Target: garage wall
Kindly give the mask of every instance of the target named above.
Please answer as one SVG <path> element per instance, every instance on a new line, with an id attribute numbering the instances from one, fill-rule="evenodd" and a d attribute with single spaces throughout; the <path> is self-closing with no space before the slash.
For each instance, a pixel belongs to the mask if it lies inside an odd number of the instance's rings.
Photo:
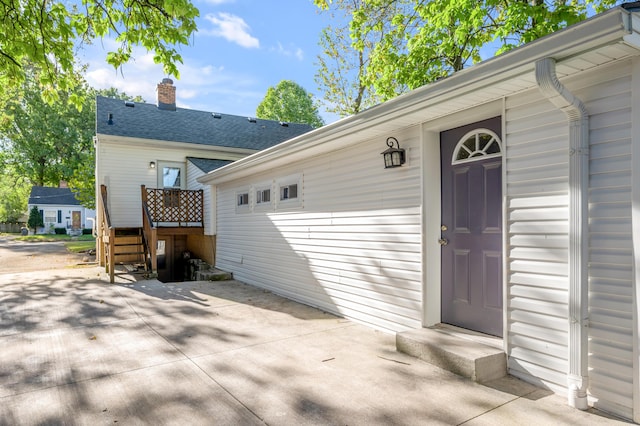
<path id="1" fill-rule="evenodd" d="M 385 140 L 368 140 L 334 152 L 297 162 L 288 166 L 222 185 L 217 188 L 218 209 L 217 224 L 217 267 L 231 271 L 241 281 L 260 286 L 293 299 L 380 329 L 396 331 L 420 327 L 422 298 L 421 269 L 421 218 L 420 145 L 419 128 L 415 127 L 394 135 L 408 151 L 409 162 L 401 168 L 384 169 L 381 153 L 386 147 Z M 294 183 L 298 185 L 298 200 L 280 201 L 281 188 Z M 270 189 L 271 203 L 257 203 L 257 192 Z M 238 197 L 249 193 L 249 205 L 238 206 Z"/>

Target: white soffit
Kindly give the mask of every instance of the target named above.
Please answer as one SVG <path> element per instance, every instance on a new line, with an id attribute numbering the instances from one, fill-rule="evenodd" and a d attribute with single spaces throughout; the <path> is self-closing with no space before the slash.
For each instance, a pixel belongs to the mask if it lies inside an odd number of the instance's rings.
<path id="1" fill-rule="evenodd" d="M 547 57 L 555 58 L 557 65 L 557 74 L 559 79 L 640 53 L 633 45 L 625 41 L 635 42 L 640 28 L 640 18 L 618 6 L 581 23 L 549 35 L 499 56 L 492 58 L 432 84 L 417 89 L 362 112 L 277 145 L 216 170 L 198 179 L 201 183 L 218 184 L 278 166 L 279 160 L 288 162 L 344 147 L 346 136 L 357 134 L 356 142 L 387 135 L 393 131 L 440 118 L 467 109 L 488 103 L 507 96 L 536 87 L 534 72 L 536 60 Z"/>

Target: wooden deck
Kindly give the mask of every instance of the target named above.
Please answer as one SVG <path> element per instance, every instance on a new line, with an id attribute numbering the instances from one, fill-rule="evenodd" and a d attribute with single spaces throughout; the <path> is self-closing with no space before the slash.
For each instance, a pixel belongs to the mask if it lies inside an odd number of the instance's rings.
<path id="1" fill-rule="evenodd" d="M 119 227 L 112 223 L 108 207 L 108 193 L 106 185 L 101 185 L 101 195 L 98 202 L 102 215 L 97 244 L 100 248 L 100 265 L 104 266 L 110 277 L 111 284 L 115 281 L 115 266 L 119 264 L 142 264 L 149 276 L 156 277 L 158 273 L 157 249 L 159 237 L 199 235 L 204 235 L 204 215 L 203 190 L 186 190 L 147 188 L 141 185 L 142 215 L 142 228 Z"/>

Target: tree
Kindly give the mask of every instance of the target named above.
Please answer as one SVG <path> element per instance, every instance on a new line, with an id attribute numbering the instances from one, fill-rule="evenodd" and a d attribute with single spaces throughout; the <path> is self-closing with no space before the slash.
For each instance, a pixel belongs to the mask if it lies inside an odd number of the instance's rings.
<path id="1" fill-rule="evenodd" d="M 377 32 L 370 32 L 368 37 L 363 38 L 361 49 L 353 48 L 348 19 L 355 11 L 367 8 L 368 4 L 362 0 L 336 0 L 327 12 L 331 14 L 332 22 L 345 22 L 343 26 L 327 26 L 321 33 L 319 42 L 322 52 L 318 57 L 318 64 L 319 68 L 315 76 L 315 80 L 319 87 L 323 91 L 328 111 L 336 113 L 342 117 L 354 114 L 366 108 L 377 104 L 380 100 L 371 86 L 365 83 L 367 69 L 369 62 L 370 53 L 384 35 L 383 31 Z M 379 22 L 387 22 L 392 16 L 388 8 L 379 12 L 387 15 L 385 19 L 380 17 Z M 372 15 L 377 11 L 371 10 Z"/>
<path id="2" fill-rule="evenodd" d="M 3 172 L 0 176 L 0 222 L 14 223 L 19 221 L 27 210 L 27 203 L 30 187 L 29 182 L 21 176 L 17 175 L 11 166 L 7 164 L 3 164 L 0 159 L 0 166 Z"/>
<path id="3" fill-rule="evenodd" d="M 66 177 L 70 188 L 74 193 L 77 200 L 84 206 L 91 209 L 95 209 L 95 151 L 92 143 L 91 149 L 82 151 L 79 157 L 79 161 L 76 163 L 71 175 Z M 124 92 L 120 92 L 115 88 L 98 90 L 90 89 L 90 96 L 84 106 L 82 111 L 87 110 L 93 120 L 85 122 L 86 127 L 84 130 L 85 134 L 91 134 L 91 142 L 93 141 L 93 135 L 95 131 L 95 97 L 99 95 L 129 101 L 140 102 L 144 103 L 145 101 L 140 95 L 130 96 Z"/>
<path id="4" fill-rule="evenodd" d="M 81 110 L 64 101 L 51 104 L 44 101 L 40 95 L 36 69 L 31 69 L 26 79 L 21 86 L 12 88 L 12 98 L 0 114 L 0 151 L 3 155 L 6 166 L 12 168 L 17 176 L 23 176 L 31 185 L 48 186 L 57 186 L 61 180 L 68 181 L 69 186 L 83 205 L 89 208 L 95 208 L 94 148 L 92 143 L 95 132 L 95 98 L 97 94 L 128 100 L 144 101 L 138 96 L 133 98 L 112 88 L 107 90 L 97 91 L 84 85 L 78 86 L 72 94 L 58 93 L 61 100 L 79 92 L 79 98 L 84 99 Z"/>
<path id="5" fill-rule="evenodd" d="M 133 46 L 141 46 L 155 53 L 154 61 L 163 65 L 165 74 L 180 77 L 176 64 L 183 61 L 177 51 L 178 45 L 187 45 L 191 34 L 196 30 L 195 18 L 199 16 L 199 11 L 187 0 L 162 1 L 158 0 L 88 0 L 81 2 L 66 2 L 58 0 L 5 0 L 0 3 L 0 99 L 4 98 L 3 89 L 19 84 L 27 78 L 28 66 L 32 64 L 43 70 L 37 77 L 44 98 L 50 102 L 58 101 L 61 92 L 74 92 L 66 100 L 78 106 L 82 105 L 82 99 L 72 90 L 83 83 L 77 78 L 74 54 L 84 44 L 90 44 L 93 39 L 111 36 L 120 44 L 117 49 L 107 54 L 107 62 L 117 68 L 131 59 Z"/>
<path id="6" fill-rule="evenodd" d="M 3 111 L 3 118 L 0 122 L 0 141 L 7 160 L 18 174 L 28 178 L 32 184 L 41 186 L 50 185 L 57 186 L 60 180 L 68 180 L 72 175 L 76 165 L 85 160 L 93 149 L 92 138 L 95 131 L 95 114 L 90 104 L 95 102 L 89 99 L 91 91 L 86 85 L 77 86 L 72 94 L 60 90 L 57 97 L 62 101 L 50 104 L 43 100 L 38 80 L 39 70 L 32 68 L 21 86 L 12 88 L 12 99 L 7 102 Z M 78 95 L 84 100 L 85 108 L 80 110 L 65 101 L 73 95 Z"/>
<path id="7" fill-rule="evenodd" d="M 30 209 L 29 217 L 27 222 L 27 226 L 31 229 L 33 229 L 34 235 L 37 231 L 37 227 L 44 227 L 44 224 L 43 219 L 41 215 L 37 206 L 33 206 L 31 210 Z"/>
<path id="8" fill-rule="evenodd" d="M 306 92 L 301 86 L 294 82 L 289 80 L 283 80 L 275 86 L 268 89 L 264 98 L 257 108 L 256 113 L 256 117 L 264 119 L 277 120 L 287 122 L 308 124 L 314 127 L 320 127 L 325 124 L 318 112 L 318 108 L 314 103 L 312 95 Z"/>
<path id="9" fill-rule="evenodd" d="M 378 34 L 380 41 L 369 51 L 366 71 L 362 80 L 368 90 L 372 90 L 385 101 L 403 92 L 440 79 L 482 60 L 480 50 L 494 45 L 496 53 L 501 53 L 587 18 L 590 8 L 597 12 L 614 4 L 617 0 L 512 0 L 362 0 L 362 7 L 352 11 L 350 24 L 352 47 L 361 52 L 367 52 L 367 42 L 373 34 Z M 315 0 L 316 5 L 323 9 L 342 2 L 327 0 Z M 393 12 L 392 18 L 379 11 Z"/>

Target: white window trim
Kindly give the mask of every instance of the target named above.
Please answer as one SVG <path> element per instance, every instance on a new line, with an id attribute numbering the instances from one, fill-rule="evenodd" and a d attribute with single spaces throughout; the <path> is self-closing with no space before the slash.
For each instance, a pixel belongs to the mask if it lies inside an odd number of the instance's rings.
<path id="1" fill-rule="evenodd" d="M 253 201 L 254 199 L 254 209 L 259 211 L 264 210 L 272 210 L 274 206 L 274 202 L 275 194 L 273 188 L 273 182 L 266 182 L 260 184 L 254 185 L 252 193 L 254 194 Z M 267 202 L 258 202 L 259 197 L 260 199 L 259 193 L 264 191 L 268 191 L 270 195 L 270 200 Z"/>
<path id="2" fill-rule="evenodd" d="M 246 187 L 237 189 L 234 193 L 234 201 L 235 209 L 236 213 L 247 213 L 251 211 L 251 205 L 253 197 L 251 195 L 251 191 L 249 187 Z M 239 197 L 245 194 L 247 195 L 247 204 L 239 205 Z"/>
<path id="3" fill-rule="evenodd" d="M 303 205 L 303 198 L 304 194 L 303 189 L 303 173 L 291 175 L 278 179 L 276 182 L 274 193 L 272 194 L 275 198 L 276 208 L 281 209 L 301 208 Z M 281 194 L 282 188 L 290 186 L 291 185 L 297 185 L 297 197 L 281 200 Z"/>
<path id="4" fill-rule="evenodd" d="M 58 223 L 57 218 L 58 220 L 58 210 L 52 210 L 44 209 L 43 216 L 43 222 L 46 224 L 56 224 Z M 47 217 L 49 213 L 49 219 L 52 215 L 54 219 L 53 221 L 49 221 L 48 222 Z"/>
<path id="5" fill-rule="evenodd" d="M 477 128 L 470 131 L 460 138 L 453 152 L 451 165 L 453 165 L 479 161 L 502 156 L 502 142 L 500 138 L 496 133 L 489 129 L 483 128 Z M 463 147 L 464 143 L 472 136 L 477 136 L 480 134 L 489 134 L 498 145 L 499 149 L 498 153 L 489 154 L 485 153 L 482 155 L 459 160 L 457 159 L 459 152 Z M 464 149 L 468 150 L 466 147 Z"/>
<path id="6" fill-rule="evenodd" d="M 185 163 L 180 162 L 158 161 L 157 166 L 157 188 L 161 189 L 165 188 L 163 178 L 163 171 L 165 167 L 180 168 L 180 188 L 172 187 L 166 187 L 172 189 L 186 189 L 187 178 L 186 173 L 186 167 Z"/>

